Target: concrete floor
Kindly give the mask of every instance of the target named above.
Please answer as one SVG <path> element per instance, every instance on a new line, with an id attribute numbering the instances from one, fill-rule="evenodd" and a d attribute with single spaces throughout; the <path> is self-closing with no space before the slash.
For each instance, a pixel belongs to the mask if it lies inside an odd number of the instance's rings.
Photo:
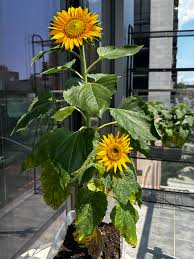
<path id="1" fill-rule="evenodd" d="M 184 207 L 177 207 L 164 205 L 160 205 L 151 203 L 144 203 L 141 210 L 139 210 L 140 215 L 140 219 L 137 226 L 139 242 L 136 248 L 127 247 L 127 259 L 152 259 L 150 258 L 159 259 L 170 259 L 174 258 L 179 259 L 194 259 L 194 210 Z"/>
<path id="2" fill-rule="evenodd" d="M 56 220 L 61 213 L 64 208 L 58 211 L 53 211 L 50 207 L 46 205 L 42 198 L 41 194 L 34 195 L 32 192 L 28 192 L 24 197 L 20 197 L 19 201 L 16 201 L 7 207 L 0 211 L 0 259 L 14 259 L 25 251 L 29 249 L 32 245 L 37 247 L 43 243 L 51 242 L 54 236 L 58 229 L 58 226 L 53 227 L 49 228 Z"/>
<path id="3" fill-rule="evenodd" d="M 136 248 L 127 247 L 127 257 L 124 259 L 148 259 L 152 258 L 157 259 L 170 259 L 174 258 L 179 259 L 194 259 L 194 210 L 184 207 L 178 207 L 166 205 L 160 205 L 152 203 L 144 203 L 139 211 L 140 215 L 140 219 L 137 226 L 138 236 L 139 241 Z M 30 192 L 24 197 L 23 201 L 16 202 L 9 207 L 0 212 L 0 259 L 14 259 L 28 249 L 35 248 L 48 243 L 52 241 L 58 229 L 62 222 L 61 214 L 64 210 L 64 208 L 57 212 L 47 206 L 42 199 L 42 195 L 38 194 L 34 195 Z"/>

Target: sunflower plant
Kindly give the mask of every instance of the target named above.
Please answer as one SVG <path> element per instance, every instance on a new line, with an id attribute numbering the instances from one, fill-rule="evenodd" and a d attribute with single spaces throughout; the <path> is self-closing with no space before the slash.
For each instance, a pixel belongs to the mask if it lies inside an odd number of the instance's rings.
<path id="1" fill-rule="evenodd" d="M 68 70 L 76 74 L 79 79 L 77 84 L 64 91 L 62 99 L 57 99 L 49 92 L 43 92 L 34 99 L 27 112 L 19 119 L 14 131 L 25 130 L 34 119 L 46 117 L 48 121 L 53 121 L 53 126 L 44 133 L 37 142 L 32 151 L 22 163 L 21 168 L 22 172 L 41 166 L 41 182 L 45 202 L 55 209 L 60 207 L 75 188 L 76 208 L 76 217 L 75 221 L 76 231 L 74 235 L 76 240 L 82 245 L 87 246 L 90 253 L 94 258 L 98 258 L 103 249 L 103 239 L 97 226 L 102 222 L 107 210 L 109 195 L 115 201 L 115 205 L 110 215 L 111 221 L 130 245 L 135 246 L 137 242 L 136 227 L 138 215 L 135 205 L 141 206 L 141 188 L 137 182 L 135 166 L 130 156 L 131 150 L 140 151 L 146 153 L 147 149 L 147 142 L 156 140 L 156 135 L 153 129 L 153 123 L 144 110 L 145 104 L 141 99 L 127 97 L 119 108 L 110 107 L 111 100 L 117 89 L 118 76 L 114 74 L 91 73 L 93 67 L 104 60 L 111 60 L 133 55 L 139 52 L 142 46 L 134 46 L 128 45 L 121 47 L 108 46 L 97 48 L 98 59 L 92 64 L 87 65 L 84 48 L 88 44 L 94 44 L 96 39 L 100 38 L 102 29 L 99 24 L 98 15 L 94 13 L 89 12 L 87 8 L 71 8 L 58 12 L 50 26 L 50 35 L 57 45 L 47 51 L 64 51 L 72 53 L 76 57 L 64 65 L 45 70 L 42 74 L 47 75 Z M 75 110 L 82 115 L 82 124 L 79 130 L 73 132 L 68 130 L 64 126 L 64 120 L 71 116 Z M 73 69 L 76 59 L 80 60 L 82 69 L 78 71 Z M 33 59 L 32 63 L 42 58 L 46 51 L 41 51 Z M 92 126 L 92 120 L 94 116 L 99 122 L 98 126 Z M 112 119 L 103 123 L 105 113 Z M 107 135 L 101 134 L 106 127 L 110 130 Z M 96 245 L 100 249 L 92 249 Z"/>

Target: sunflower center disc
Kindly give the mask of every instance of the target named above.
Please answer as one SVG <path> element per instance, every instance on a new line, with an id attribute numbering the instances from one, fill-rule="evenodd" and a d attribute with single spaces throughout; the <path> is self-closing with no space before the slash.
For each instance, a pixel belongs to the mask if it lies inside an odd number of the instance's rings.
<path id="1" fill-rule="evenodd" d="M 83 33 L 83 32 L 85 29 L 85 25 L 83 21 L 82 20 L 74 19 L 70 21 L 69 21 L 66 26 L 65 31 L 69 36 L 78 36 Z"/>
<path id="2" fill-rule="evenodd" d="M 120 160 L 121 156 L 122 158 L 122 153 L 120 147 L 116 145 L 113 146 L 108 148 L 110 149 L 107 150 L 107 155 L 110 159 L 115 161 Z"/>

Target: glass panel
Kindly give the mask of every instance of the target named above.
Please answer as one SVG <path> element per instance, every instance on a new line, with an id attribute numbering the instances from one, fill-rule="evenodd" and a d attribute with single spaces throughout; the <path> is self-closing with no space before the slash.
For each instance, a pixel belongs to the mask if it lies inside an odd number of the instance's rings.
<path id="1" fill-rule="evenodd" d="M 33 143 L 35 133 L 34 128 L 24 133 L 14 135 L 10 138 L 10 134 L 17 121 L 20 117 L 27 109 L 33 97 L 34 83 L 33 69 L 31 65 L 32 53 L 32 34 L 40 35 L 44 39 L 48 39 L 48 26 L 53 14 L 60 8 L 60 2 L 49 0 L 38 1 L 40 0 L 26 1 L 22 0 L 20 3 L 3 0 L 0 3 L 1 16 L 0 25 L 1 32 L 0 51 L 0 136 L 1 140 L 0 151 L 0 177 L 1 193 L 0 206 L 4 205 L 13 200 L 28 189 L 32 187 L 33 176 L 29 174 L 23 177 L 18 175 L 20 163 L 26 153 L 29 152 Z M 47 65 L 39 63 L 36 68 L 36 73 L 40 71 L 41 67 Z M 43 88 L 44 83 L 39 77 L 38 82 L 39 87 Z M 47 57 L 51 64 L 52 59 Z"/>

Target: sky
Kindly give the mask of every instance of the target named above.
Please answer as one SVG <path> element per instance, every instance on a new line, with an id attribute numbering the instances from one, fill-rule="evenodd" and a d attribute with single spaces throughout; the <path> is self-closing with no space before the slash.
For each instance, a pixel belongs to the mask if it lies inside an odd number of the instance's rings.
<path id="1" fill-rule="evenodd" d="M 0 29 L 1 33 L 0 50 L 0 65 L 6 65 L 10 71 L 14 71 L 19 72 L 20 79 L 25 79 L 29 78 L 33 71 L 31 66 L 32 52 L 32 44 L 31 42 L 32 34 L 37 34 L 41 35 L 44 40 L 49 40 L 49 30 L 48 28 L 49 24 L 56 12 L 60 10 L 60 0 L 22 0 L 18 1 L 8 0 L 0 0 Z M 94 12 L 99 12 L 101 8 L 101 0 L 90 0 L 91 5 Z M 36 47 L 35 51 L 37 54 L 40 49 Z"/>
<path id="2" fill-rule="evenodd" d="M 177 67 L 193 67 L 194 69 L 194 37 L 180 37 L 182 38 L 178 38 L 178 46 L 177 63 Z M 178 11 L 179 19 L 179 30 L 194 30 L 194 0 L 179 0 L 179 7 Z M 181 82 L 185 82 L 183 83 L 194 85 L 194 72 L 179 72 L 178 75 L 178 81 Z"/>

